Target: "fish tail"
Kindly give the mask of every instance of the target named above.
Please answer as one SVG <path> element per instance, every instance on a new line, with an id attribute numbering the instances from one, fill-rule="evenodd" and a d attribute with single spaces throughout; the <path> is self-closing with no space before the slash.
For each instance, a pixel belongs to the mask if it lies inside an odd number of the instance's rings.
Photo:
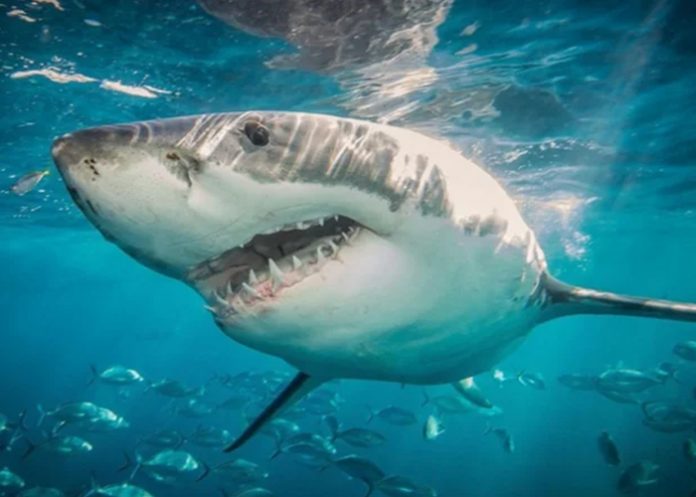
<path id="1" fill-rule="evenodd" d="M 90 367 L 91 375 L 92 375 L 89 382 L 88 382 L 86 386 L 90 386 L 91 385 L 97 380 L 99 376 L 99 372 L 94 364 L 90 364 L 89 367 Z"/>
<path id="2" fill-rule="evenodd" d="M 425 406 L 430 402 L 430 398 L 428 394 L 426 389 L 422 389 L 422 392 L 423 400 L 421 403 L 421 407 Z"/>
<path id="3" fill-rule="evenodd" d="M 366 405 L 366 407 L 368 411 L 368 416 L 366 420 L 366 424 L 368 424 L 374 419 L 375 415 L 375 411 L 368 405 Z"/>
<path id="4" fill-rule="evenodd" d="M 490 422 L 486 422 L 485 431 L 484 429 L 483 435 L 487 435 L 487 434 L 491 433 L 492 429 L 492 426 Z"/>
<path id="5" fill-rule="evenodd" d="M 22 455 L 21 459 L 23 460 L 27 459 L 37 448 L 39 446 L 35 444 L 27 437 L 25 440 L 27 444 L 27 448 L 25 451 Z"/>
<path id="6" fill-rule="evenodd" d="M 43 404 L 37 404 L 36 408 L 39 414 L 39 417 L 37 421 L 37 428 L 41 426 L 46 416 L 46 413 L 42 405 Z"/>
<path id="7" fill-rule="evenodd" d="M 197 482 L 202 480 L 208 476 L 211 470 L 211 469 L 207 464 L 202 461 L 201 460 L 201 465 L 203 469 L 202 473 L 198 476 L 196 480 Z"/>
<path id="8" fill-rule="evenodd" d="M 573 286 L 559 281 L 547 274 L 543 274 L 541 282 L 542 296 L 539 300 L 545 308 L 541 321 L 545 321 L 563 316 L 581 314 L 599 314 L 624 315 L 692 322 L 696 322 L 696 303 L 689 303 L 640 297 L 630 296 Z"/>

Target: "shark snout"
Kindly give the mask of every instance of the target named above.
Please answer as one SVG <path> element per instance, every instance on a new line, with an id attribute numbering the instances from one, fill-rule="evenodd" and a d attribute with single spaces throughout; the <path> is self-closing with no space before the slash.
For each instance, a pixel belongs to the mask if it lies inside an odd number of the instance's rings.
<path id="1" fill-rule="evenodd" d="M 138 135 L 136 127 L 131 125 L 119 125 L 91 128 L 64 135 L 54 140 L 51 152 L 55 163 L 63 174 L 76 167 L 93 169 L 99 159 L 107 155 L 109 151 L 121 146 L 127 146 L 133 143 Z"/>

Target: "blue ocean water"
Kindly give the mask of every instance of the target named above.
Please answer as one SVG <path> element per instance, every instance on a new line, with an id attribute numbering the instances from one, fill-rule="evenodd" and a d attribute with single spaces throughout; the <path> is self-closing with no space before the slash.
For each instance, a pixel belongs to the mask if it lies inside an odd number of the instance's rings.
<path id="1" fill-rule="evenodd" d="M 192 2 L 64 0 L 51 2 L 23 1 L 0 6 L 0 150 L 1 284 L 0 411 L 14 421 L 25 408 L 28 431 L 0 454 L 0 465 L 23 477 L 27 486 L 54 486 L 73 496 L 89 490 L 91 474 L 102 485 L 127 481 L 129 473 L 119 470 L 126 454 L 133 459 L 139 439 L 160 429 L 173 429 L 188 437 L 201 425 L 228 429 L 234 436 L 246 426 L 242 409 L 188 417 L 179 412 L 185 400 L 170 400 L 147 388 L 148 383 L 171 377 L 193 387 L 206 386 L 202 401 L 214 405 L 239 392 L 222 384 L 220 377 L 252 371 L 264 375 L 259 388 L 274 388 L 270 372 L 294 373 L 284 362 L 242 347 L 220 333 L 191 289 L 142 267 L 100 236 L 73 204 L 55 170 L 30 193 L 18 197 L 9 189 L 22 174 L 51 166 L 50 145 L 54 137 L 86 126 L 200 113 L 256 109 L 293 110 L 358 117 L 409 127 L 448 139 L 494 175 L 513 197 L 544 247 L 552 272 L 565 281 L 619 292 L 696 302 L 696 140 L 696 8 L 688 1 L 393 2 L 411 9 L 400 24 L 397 9 L 359 34 L 367 39 L 406 39 L 382 51 L 378 42 L 349 56 L 336 51 L 329 36 L 336 18 L 312 25 L 314 2 L 287 1 L 293 15 L 283 17 L 285 29 L 273 29 L 254 15 L 261 8 L 266 20 L 276 8 L 261 2 L 238 2 L 248 11 L 232 26 Z M 623 469 L 645 459 L 659 465 L 656 482 L 636 490 L 644 496 L 688 496 L 695 486 L 693 463 L 684 457 L 682 445 L 694 430 L 661 433 L 646 426 L 640 406 L 566 388 L 556 378 L 567 373 L 599 374 L 614 366 L 650 372 L 664 360 L 677 365 L 679 377 L 641 393 L 637 401 L 661 401 L 694 409 L 695 365 L 673 354 L 674 344 L 694 337 L 694 325 L 632 318 L 582 316 L 539 325 L 521 347 L 498 365 L 512 379 L 521 370 L 543 375 L 545 390 L 526 387 L 515 380 L 499 384 L 490 373 L 477 376 L 478 385 L 503 412 L 493 417 L 474 413 L 442 415 L 446 432 L 434 441 L 424 440 L 420 428 L 434 406 L 423 405 L 423 387 L 347 380 L 328 386 L 335 396 L 319 413 L 303 412 L 294 420 L 306 431 L 328 434 L 322 414 L 334 414 L 345 427 L 370 427 L 388 439 L 381 447 L 357 448 L 336 440 L 337 455 L 357 454 L 376 463 L 388 474 L 403 475 L 444 497 L 485 496 L 607 496 L 621 494 L 616 484 Z M 281 497 L 362 496 L 366 486 L 331 467 L 318 471 L 286 453 L 272 459 L 273 438 L 259 435 L 236 455 L 257 463 L 269 473 L 259 484 Z M 102 434 L 74 430 L 95 446 L 88 454 L 64 456 L 40 449 L 23 459 L 28 442 L 39 444 L 47 436 L 38 425 L 40 409 L 87 400 L 118 412 L 131 426 Z M 219 496 L 220 480 L 187 475 L 168 485 L 140 472 L 131 481 L 156 496 Z M 118 364 L 137 369 L 147 380 L 130 388 L 91 382 L 90 364 L 101 370 Z M 390 405 L 413 411 L 417 424 L 396 427 L 379 419 L 366 424 L 369 411 Z M 597 448 L 597 436 L 608 431 L 621 451 L 621 467 L 607 466 Z M 187 441 L 182 448 L 212 467 L 232 457 Z M 484 433 L 489 425 L 514 435 L 515 451 L 506 453 L 496 435 Z M 426 388 L 430 397 L 453 394 L 447 385 Z M 347 19 L 361 8 L 346 1 L 341 15 Z M 310 30 L 300 44 L 287 26 Z M 245 391 L 252 404 L 265 398 Z M 242 486 L 227 484 L 229 496 Z"/>

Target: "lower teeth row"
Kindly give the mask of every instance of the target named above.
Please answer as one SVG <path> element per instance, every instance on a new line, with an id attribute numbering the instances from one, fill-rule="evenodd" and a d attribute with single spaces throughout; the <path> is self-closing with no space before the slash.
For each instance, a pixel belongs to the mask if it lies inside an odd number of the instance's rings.
<path id="1" fill-rule="evenodd" d="M 206 308 L 217 315 L 225 315 L 236 314 L 245 309 L 248 304 L 271 297 L 282 288 L 291 286 L 319 270 L 320 265 L 331 258 L 336 258 L 343 243 L 350 243 L 360 232 L 360 227 L 352 227 L 346 232 L 342 232 L 340 235 L 323 239 L 314 250 L 305 250 L 303 255 L 294 254 L 288 258 L 284 258 L 286 269 L 282 270 L 274 259 L 268 259 L 268 270 L 259 276 L 254 270 L 250 269 L 247 281 L 233 289 L 231 280 L 224 288 L 216 289 L 211 296 L 214 306 Z"/>

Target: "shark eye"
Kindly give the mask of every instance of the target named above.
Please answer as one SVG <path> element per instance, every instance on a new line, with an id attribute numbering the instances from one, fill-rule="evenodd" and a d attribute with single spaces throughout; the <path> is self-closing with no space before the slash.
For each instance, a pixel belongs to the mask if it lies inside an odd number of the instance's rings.
<path id="1" fill-rule="evenodd" d="M 255 121 L 247 121 L 244 126 L 244 132 L 249 139 L 254 145 L 261 146 L 265 146 L 269 141 L 269 132 L 267 128 L 260 123 Z"/>

